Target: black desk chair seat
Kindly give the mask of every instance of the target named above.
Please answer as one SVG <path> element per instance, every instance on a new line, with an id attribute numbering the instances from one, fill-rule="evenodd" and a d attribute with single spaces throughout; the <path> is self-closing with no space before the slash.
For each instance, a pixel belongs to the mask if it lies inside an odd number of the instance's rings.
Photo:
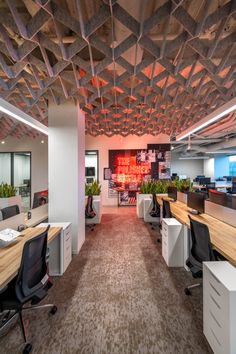
<path id="1" fill-rule="evenodd" d="M 189 267 L 193 277 L 196 278 L 202 278 L 202 271 L 203 267 L 202 263 L 205 261 L 214 261 L 218 260 L 217 254 L 213 250 L 211 244 L 209 230 L 206 224 L 201 223 L 193 219 L 189 216 L 190 221 L 191 241 L 192 245 L 191 246 L 190 254 L 185 264 Z M 185 295 L 191 295 L 191 289 L 197 287 L 201 286 L 201 283 L 196 283 L 185 288 Z"/>
<path id="2" fill-rule="evenodd" d="M 55 314 L 58 308 L 53 304 L 36 305 L 45 298 L 52 285 L 52 283 L 48 275 L 46 258 L 47 250 L 47 240 L 49 225 L 44 232 L 36 237 L 29 240 L 25 243 L 23 250 L 20 268 L 17 276 L 10 282 L 5 290 L 0 293 L 0 300 L 1 322 L 0 333 L 9 325 L 9 323 L 19 315 L 20 324 L 25 344 L 23 354 L 31 353 L 32 345 L 27 342 L 26 333 L 22 313 L 25 311 L 48 307 L 51 308 L 50 314 Z M 30 306 L 24 306 L 29 302 Z"/>

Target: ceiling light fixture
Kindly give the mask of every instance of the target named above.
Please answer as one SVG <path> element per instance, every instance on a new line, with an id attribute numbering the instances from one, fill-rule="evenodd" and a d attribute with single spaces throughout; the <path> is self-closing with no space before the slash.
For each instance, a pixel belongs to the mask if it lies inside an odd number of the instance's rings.
<path id="1" fill-rule="evenodd" d="M 234 98 L 205 117 L 191 127 L 187 129 L 176 137 L 176 140 L 179 141 L 198 131 L 215 122 L 224 116 L 230 113 L 235 110 L 236 110 L 236 98 Z"/>
<path id="2" fill-rule="evenodd" d="M 46 135 L 48 135 L 48 127 L 38 121 L 16 107 L 5 100 L 1 98 L 0 99 L 0 112 L 2 112 L 19 121 L 31 127 L 32 128 L 37 130 Z"/>
<path id="3" fill-rule="evenodd" d="M 197 159 L 202 160 L 209 159 L 209 157 L 207 156 L 200 156 L 198 157 L 179 157 L 179 160 L 194 160 L 192 159 L 199 160 Z"/>
<path id="4" fill-rule="evenodd" d="M 5 144 L 5 141 L 1 141 L 1 144 Z"/>

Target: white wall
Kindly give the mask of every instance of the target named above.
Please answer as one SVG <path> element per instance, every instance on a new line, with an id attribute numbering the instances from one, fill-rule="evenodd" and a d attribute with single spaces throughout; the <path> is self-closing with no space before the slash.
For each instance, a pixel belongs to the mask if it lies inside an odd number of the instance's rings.
<path id="1" fill-rule="evenodd" d="M 172 161 L 171 159 L 171 173 L 176 173 L 179 175 L 188 175 L 186 176 L 192 179 L 196 177 L 196 175 L 200 175 L 203 174 L 203 169 L 204 171 L 203 165 L 203 161 L 205 161 L 201 159 L 197 160 L 198 159 L 190 160 L 188 159 L 184 160 L 180 160 L 176 157 L 173 157 Z"/>
<path id="2" fill-rule="evenodd" d="M 41 143 L 42 138 L 30 139 L 31 138 L 17 139 L 12 137 L 8 137 L 5 141 L 5 144 L 0 144 L 0 152 L 31 152 L 31 173 L 32 195 L 32 199 L 34 194 L 34 193 L 43 190 L 48 189 L 48 149 L 47 138 L 43 136 L 44 144 Z"/>
<path id="3" fill-rule="evenodd" d="M 214 158 L 210 158 L 206 160 L 204 160 L 204 172 L 203 174 L 207 177 L 215 178 L 214 177 L 214 166 L 215 160 Z"/>
<path id="4" fill-rule="evenodd" d="M 102 186 L 102 199 L 103 205 L 117 205 L 117 198 L 108 198 L 108 181 L 103 181 L 103 169 L 108 167 L 108 150 L 117 149 L 146 149 L 148 144 L 169 143 L 169 136 L 162 134 L 158 135 L 160 136 L 155 137 L 151 135 L 145 135 L 140 137 L 133 135 L 126 137 L 117 136 L 111 137 L 101 136 L 93 137 L 87 135 L 85 143 L 86 150 L 99 150 L 99 181 Z"/>

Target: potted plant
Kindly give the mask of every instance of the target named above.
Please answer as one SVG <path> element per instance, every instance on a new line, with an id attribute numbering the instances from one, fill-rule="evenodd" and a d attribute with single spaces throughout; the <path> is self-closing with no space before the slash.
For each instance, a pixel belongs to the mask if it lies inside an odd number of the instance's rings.
<path id="1" fill-rule="evenodd" d="M 144 199 L 146 199 L 151 198 L 152 194 L 161 195 L 166 195 L 168 186 L 170 185 L 170 183 L 166 181 L 156 180 L 149 180 L 151 181 L 143 182 L 140 188 L 140 190 L 137 194 L 136 199 L 137 200 L 136 207 L 136 211 L 137 215 L 140 219 L 144 217 Z"/>
<path id="2" fill-rule="evenodd" d="M 22 205 L 22 199 L 20 195 L 16 195 L 17 190 L 16 189 L 15 187 L 6 183 L 1 183 L 0 186 L 0 209 L 2 209 L 6 207 L 14 205 L 18 205 L 21 211 Z"/>
<path id="3" fill-rule="evenodd" d="M 92 219 L 92 223 L 96 224 L 101 222 L 101 218 L 102 214 L 101 209 L 101 185 L 96 181 L 92 182 L 94 183 L 89 184 L 85 184 L 85 191 L 86 201 L 87 203 L 87 198 L 89 195 L 93 196 L 93 204 L 96 214 L 95 218 Z"/>
<path id="4" fill-rule="evenodd" d="M 188 191 L 192 191 L 192 183 L 190 179 L 186 179 L 188 180 L 179 180 L 173 181 L 174 186 L 177 188 L 177 200 L 186 204 L 187 202 L 187 193 Z"/>

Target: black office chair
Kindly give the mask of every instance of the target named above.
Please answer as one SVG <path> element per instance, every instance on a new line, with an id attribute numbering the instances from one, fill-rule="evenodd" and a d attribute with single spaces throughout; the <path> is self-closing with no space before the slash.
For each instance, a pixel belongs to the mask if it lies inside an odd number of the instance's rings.
<path id="1" fill-rule="evenodd" d="M 20 324 L 25 344 L 23 354 L 27 354 L 31 352 L 32 348 L 31 344 L 27 342 L 26 333 L 23 320 L 22 312 L 28 310 L 49 307 L 51 307 L 50 314 L 54 315 L 58 308 L 52 304 L 36 305 L 43 299 L 44 299 L 52 285 L 52 283 L 48 275 L 47 270 L 46 256 L 47 250 L 47 240 L 49 225 L 46 230 L 38 236 L 35 237 L 27 241 L 24 245 L 20 268 L 18 274 L 8 285 L 5 291 L 0 294 L 0 308 L 1 314 L 5 314 L 5 321 L 3 321 L 0 330 L 1 332 L 17 316 L 19 316 Z M 14 310 L 14 314 L 9 317 L 8 314 Z M 25 304 L 31 302 L 31 306 L 25 306 Z"/>
<path id="2" fill-rule="evenodd" d="M 186 265 L 189 267 L 193 277 L 196 278 L 202 278 L 202 262 L 207 261 L 216 261 L 217 257 L 212 248 L 211 244 L 209 231 L 207 225 L 194 220 L 189 216 L 190 221 L 191 239 L 191 248 L 189 257 L 186 262 Z M 185 288 L 185 295 L 191 295 L 191 289 L 202 285 L 200 283 L 196 283 Z"/>
<path id="3" fill-rule="evenodd" d="M 20 212 L 19 207 L 18 205 L 14 205 L 12 206 L 6 207 L 2 209 L 1 208 L 2 215 L 2 219 L 4 220 L 19 214 Z"/>
<path id="4" fill-rule="evenodd" d="M 172 218 L 172 215 L 170 206 L 170 202 L 168 200 L 162 199 L 163 203 L 162 214 L 162 218 Z M 157 242 L 161 242 L 161 238 L 159 238 L 158 237 Z M 160 224 L 160 229 L 162 228 Z"/>
<path id="5" fill-rule="evenodd" d="M 156 194 L 152 194 L 152 208 L 150 212 L 149 211 L 149 215 L 153 218 L 157 218 L 159 219 L 157 224 L 159 227 L 160 223 L 159 221 L 160 219 L 160 206 L 157 200 Z M 155 222 L 153 222 L 149 224 L 153 225 L 152 226 L 152 230 L 156 229 L 155 228 Z"/>
<path id="6" fill-rule="evenodd" d="M 163 218 L 172 218 L 171 208 L 170 207 L 170 202 L 167 200 L 163 199 Z"/>
<path id="7" fill-rule="evenodd" d="M 91 195 L 88 196 L 86 207 L 85 210 L 85 218 L 88 219 L 93 219 L 96 215 L 96 213 L 93 208 L 93 196 Z M 92 231 L 94 230 L 95 224 L 87 224 L 86 226 Z"/>

